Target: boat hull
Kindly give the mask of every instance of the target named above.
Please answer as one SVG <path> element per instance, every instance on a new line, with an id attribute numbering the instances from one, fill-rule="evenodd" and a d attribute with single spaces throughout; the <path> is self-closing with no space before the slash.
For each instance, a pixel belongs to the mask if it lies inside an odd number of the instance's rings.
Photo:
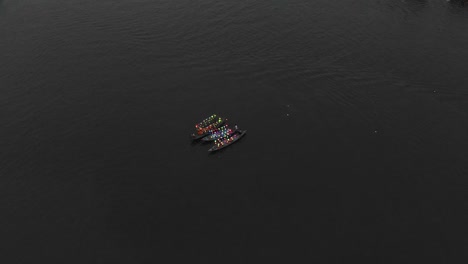
<path id="1" fill-rule="evenodd" d="M 202 139 L 203 138 L 210 135 L 210 131 L 206 131 L 206 132 L 202 134 L 194 133 L 191 134 L 191 138 L 194 140 Z M 220 127 L 225 123 L 226 119 L 222 119 L 222 121 L 218 123 L 213 126 L 213 129 L 219 128 Z"/>
<path id="2" fill-rule="evenodd" d="M 226 147 L 231 145 L 236 142 L 240 139 L 245 135 L 247 131 L 245 130 L 237 130 L 235 134 L 238 133 L 236 138 L 232 141 L 230 143 L 219 146 L 219 147 L 215 145 L 207 151 L 211 152 L 214 152 L 222 149 Z"/>
<path id="3" fill-rule="evenodd" d="M 217 137 L 213 137 L 213 134 L 211 134 L 209 135 L 204 137 L 200 140 L 207 142 L 215 141 L 217 139 L 221 138 L 222 136 Z M 230 132 L 225 134 L 224 137 L 229 136 L 229 137 L 236 133 L 236 131 L 239 131 L 237 130 L 233 130 Z"/>

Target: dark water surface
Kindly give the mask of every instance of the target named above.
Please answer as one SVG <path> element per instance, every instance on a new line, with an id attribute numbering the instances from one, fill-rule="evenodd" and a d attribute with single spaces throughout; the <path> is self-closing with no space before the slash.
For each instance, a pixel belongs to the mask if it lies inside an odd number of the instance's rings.
<path id="1" fill-rule="evenodd" d="M 437 0 L 304 1 L 227 0 L 98 0 L 0 0 L 0 252 L 2 263 L 394 263 L 467 263 L 468 245 L 468 7 Z M 222 152 L 208 156 L 208 145 L 192 144 L 188 137 L 195 121 L 216 112 L 249 131 L 247 137 Z"/>

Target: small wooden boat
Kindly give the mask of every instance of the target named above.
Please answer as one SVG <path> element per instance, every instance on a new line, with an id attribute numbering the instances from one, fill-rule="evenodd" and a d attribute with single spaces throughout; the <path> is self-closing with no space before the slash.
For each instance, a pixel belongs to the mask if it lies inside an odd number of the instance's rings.
<path id="1" fill-rule="evenodd" d="M 219 118 L 216 114 L 214 114 L 206 118 L 199 123 L 195 125 L 195 129 L 197 130 L 205 128 L 210 125 L 216 122 Z"/>
<path id="2" fill-rule="evenodd" d="M 227 119 L 226 119 L 219 117 L 218 117 L 216 121 L 205 127 L 197 129 L 197 131 L 191 135 L 192 139 L 195 140 L 203 138 L 211 134 L 210 133 L 210 132 L 220 127 L 224 124 Z"/>
<path id="3" fill-rule="evenodd" d="M 217 151 L 226 147 L 236 142 L 245 135 L 247 131 L 245 130 L 236 130 L 235 133 L 230 136 L 222 138 L 216 140 L 213 147 L 208 150 L 210 152 L 212 152 Z"/>
<path id="4" fill-rule="evenodd" d="M 233 128 L 229 128 L 229 125 L 225 125 L 221 127 L 210 132 L 210 135 L 204 137 L 200 140 L 207 142 L 211 141 L 215 141 L 215 140 L 233 135 L 238 129 L 237 125 Z"/>

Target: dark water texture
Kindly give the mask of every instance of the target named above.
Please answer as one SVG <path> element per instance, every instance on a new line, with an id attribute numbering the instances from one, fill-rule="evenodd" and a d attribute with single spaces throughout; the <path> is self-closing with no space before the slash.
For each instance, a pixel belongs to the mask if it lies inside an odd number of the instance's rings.
<path id="1" fill-rule="evenodd" d="M 305 1 L 227 0 L 98 0 L 4 0 L 0 2 L 0 244 L 2 263 L 399 263 L 466 263 L 468 252 L 468 6 L 436 0 Z M 192 144 L 188 137 L 195 122 L 212 113 L 220 113 L 249 131 L 244 139 L 216 155 L 207 155 L 208 145 Z"/>

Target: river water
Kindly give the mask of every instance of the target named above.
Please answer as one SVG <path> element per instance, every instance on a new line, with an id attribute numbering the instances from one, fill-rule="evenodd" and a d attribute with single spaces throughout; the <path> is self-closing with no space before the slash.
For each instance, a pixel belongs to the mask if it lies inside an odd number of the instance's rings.
<path id="1" fill-rule="evenodd" d="M 187 0 L 69 0 L 0 0 L 0 209 L 0 239 L 4 263 L 355 263 L 454 263 L 468 256 L 467 199 L 468 177 L 468 6 L 439 0 L 364 0 L 360 1 L 296 0 L 191 1 Z M 196 122 L 216 112 L 248 131 L 242 140 L 219 153 L 208 155 L 209 145 L 190 142 L 189 136 Z"/>

